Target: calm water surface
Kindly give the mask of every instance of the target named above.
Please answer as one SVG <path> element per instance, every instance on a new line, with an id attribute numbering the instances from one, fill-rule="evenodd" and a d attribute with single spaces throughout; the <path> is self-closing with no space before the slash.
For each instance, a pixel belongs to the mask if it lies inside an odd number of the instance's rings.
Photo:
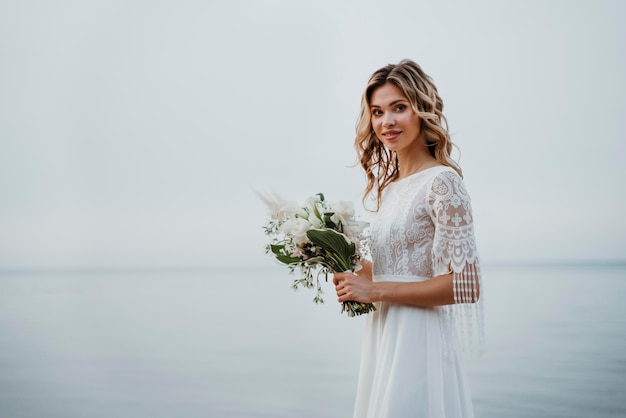
<path id="1" fill-rule="evenodd" d="M 0 274 L 0 417 L 47 417 L 133 417 L 273 417 L 351 417 L 357 377 L 363 319 L 341 316 L 329 285 L 326 305 L 313 305 L 311 292 L 290 290 L 290 278 L 278 265 L 259 269 L 209 270 L 200 272 Z M 477 418 L 561 417 L 626 417 L 626 305 L 621 301 L 626 293 L 626 266 L 526 267 L 484 267 L 488 347 L 482 358 L 468 363 Z"/>

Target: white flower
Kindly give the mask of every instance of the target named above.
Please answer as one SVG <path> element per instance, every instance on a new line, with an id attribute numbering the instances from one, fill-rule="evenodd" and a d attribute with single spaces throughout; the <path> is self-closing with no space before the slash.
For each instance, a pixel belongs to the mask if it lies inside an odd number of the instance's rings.
<path id="1" fill-rule="evenodd" d="M 355 214 L 353 203 L 349 201 L 338 201 L 331 204 L 331 211 L 344 223 L 350 219 L 354 218 Z M 336 223 L 338 222 L 334 219 L 331 219 Z"/>
<path id="2" fill-rule="evenodd" d="M 317 195 L 313 196 L 310 196 L 305 199 L 307 200 L 305 200 L 307 204 L 311 209 L 317 206 L 321 201 L 320 197 Z"/>
<path id="3" fill-rule="evenodd" d="M 286 201 L 283 205 L 277 212 L 277 218 L 282 220 L 289 219 L 297 217 L 305 218 L 305 220 L 308 216 L 305 210 L 301 207 L 300 207 L 296 201 Z"/>
<path id="4" fill-rule="evenodd" d="M 323 208 L 324 204 L 323 203 L 318 195 L 307 197 L 305 201 L 307 206 L 307 209 L 311 214 L 323 212 Z"/>
<path id="5" fill-rule="evenodd" d="M 323 225 L 322 220 L 321 220 L 313 214 L 310 215 L 312 216 L 309 216 L 308 220 L 312 227 L 317 229 L 322 227 Z"/>
<path id="6" fill-rule="evenodd" d="M 312 229 L 312 226 L 310 222 L 303 218 L 298 217 L 294 217 L 287 220 L 281 227 L 281 232 L 289 236 L 293 237 L 293 240 L 296 245 L 302 244 L 308 241 L 306 234 L 307 230 Z"/>
<path id="7" fill-rule="evenodd" d="M 349 236 L 355 236 L 359 234 L 362 234 L 365 229 L 369 226 L 369 222 L 362 221 L 350 220 L 343 223 L 344 228 L 344 232 Z"/>

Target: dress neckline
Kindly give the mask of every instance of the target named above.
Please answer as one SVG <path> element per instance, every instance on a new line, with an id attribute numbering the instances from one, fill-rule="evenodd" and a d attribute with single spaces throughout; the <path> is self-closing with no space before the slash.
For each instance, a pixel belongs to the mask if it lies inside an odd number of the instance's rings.
<path id="1" fill-rule="evenodd" d="M 450 167 L 443 165 L 434 165 L 436 166 L 429 167 L 418 171 L 408 175 L 407 176 L 402 178 L 397 179 L 392 183 L 398 183 L 403 182 L 408 179 L 416 177 L 421 174 L 425 173 L 436 168 L 450 168 Z"/>

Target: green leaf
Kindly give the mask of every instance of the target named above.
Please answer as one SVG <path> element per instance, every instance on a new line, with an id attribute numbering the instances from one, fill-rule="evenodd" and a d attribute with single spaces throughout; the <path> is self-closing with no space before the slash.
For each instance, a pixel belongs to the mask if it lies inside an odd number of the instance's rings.
<path id="1" fill-rule="evenodd" d="M 276 255 L 284 254 L 285 253 L 284 249 L 285 245 L 270 244 L 270 248 L 273 254 L 274 253 Z"/>
<path id="2" fill-rule="evenodd" d="M 334 214 L 334 212 L 325 212 L 323 216 L 323 220 L 326 226 L 327 227 L 333 229 L 337 229 L 337 224 L 336 224 L 332 221 L 332 217 Z"/>
<path id="3" fill-rule="evenodd" d="M 297 263 L 301 261 L 299 258 L 283 255 L 275 255 L 275 258 L 280 262 L 284 264 L 293 264 Z"/>
<path id="4" fill-rule="evenodd" d="M 270 248 L 276 259 L 280 262 L 286 264 L 292 264 L 300 262 L 300 258 L 289 255 L 285 250 L 285 246 L 281 245 L 271 244 Z"/>
<path id="5" fill-rule="evenodd" d="M 339 268 L 346 270 L 351 269 L 350 260 L 355 254 L 356 250 L 356 246 L 355 243 L 351 242 L 342 234 L 331 229 L 313 229 L 308 231 L 307 232 L 307 236 L 313 244 L 320 247 L 335 256 L 334 259 L 340 262 Z"/>

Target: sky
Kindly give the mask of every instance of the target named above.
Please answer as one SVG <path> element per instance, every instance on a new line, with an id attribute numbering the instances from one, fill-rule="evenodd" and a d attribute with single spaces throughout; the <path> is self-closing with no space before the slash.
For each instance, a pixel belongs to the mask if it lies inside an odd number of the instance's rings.
<path id="1" fill-rule="evenodd" d="M 419 63 L 438 86 L 473 206 L 477 241 L 483 262 L 626 260 L 626 164 L 622 161 L 626 152 L 626 4 L 622 1 L 385 1 L 150 1 L 0 1 L 0 270 L 67 268 L 187 268 L 271 263 L 263 250 L 267 238 L 261 233 L 268 214 L 254 192 L 273 192 L 298 200 L 322 191 L 332 200 L 353 200 L 364 220 L 369 215 L 359 207 L 365 179 L 355 162 L 353 142 L 360 97 L 370 75 L 384 65 L 409 58 Z"/>

